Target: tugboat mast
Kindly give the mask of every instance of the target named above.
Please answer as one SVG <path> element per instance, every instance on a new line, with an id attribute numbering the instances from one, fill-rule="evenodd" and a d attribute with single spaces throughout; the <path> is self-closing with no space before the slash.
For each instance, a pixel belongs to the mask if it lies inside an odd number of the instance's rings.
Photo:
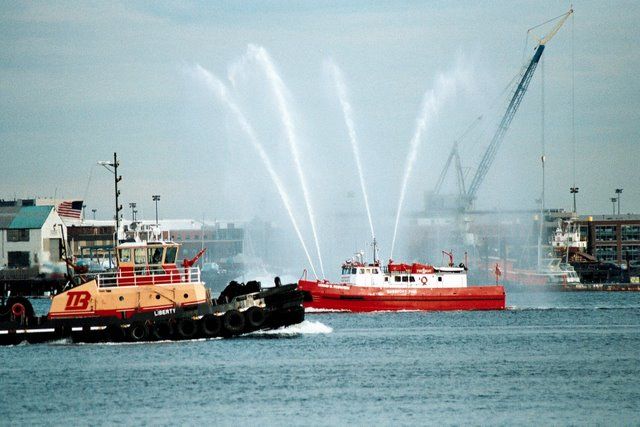
<path id="1" fill-rule="evenodd" d="M 118 200 L 120 193 L 118 189 L 118 182 L 122 180 L 122 176 L 118 176 L 117 170 L 119 163 L 117 159 L 117 154 L 118 153 L 114 152 L 113 162 L 107 161 L 99 161 L 98 164 L 103 166 L 109 171 L 114 174 L 115 198 L 115 224 L 114 243 L 114 247 L 118 245 L 119 241 L 119 228 L 120 216 L 119 212 L 123 209 L 121 205 L 119 205 Z"/>
<path id="2" fill-rule="evenodd" d="M 113 162 L 114 172 L 115 196 L 115 219 L 116 223 L 115 236 L 115 245 L 117 245 L 119 241 L 119 222 L 120 217 L 119 213 L 122 207 L 118 202 L 118 198 L 121 192 L 118 189 L 118 183 L 122 178 L 122 176 L 118 176 L 117 170 L 119 163 L 117 160 L 117 154 L 118 153 L 114 152 L 114 158 Z"/>

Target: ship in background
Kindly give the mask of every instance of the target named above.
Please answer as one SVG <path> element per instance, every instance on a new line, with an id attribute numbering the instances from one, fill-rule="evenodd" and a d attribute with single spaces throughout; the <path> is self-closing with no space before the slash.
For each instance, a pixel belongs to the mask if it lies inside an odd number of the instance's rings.
<path id="1" fill-rule="evenodd" d="M 520 286 L 532 288 L 539 287 L 574 287 L 580 284 L 580 279 L 574 268 L 569 262 L 569 253 L 583 253 L 586 249 L 586 242 L 581 239 L 579 228 L 571 220 L 559 221 L 554 233 L 548 244 L 539 244 L 537 251 L 538 256 L 534 258 L 537 264 L 523 267 L 511 259 L 497 260 L 498 265 L 501 265 L 505 282 L 513 286 Z"/>
<path id="2" fill-rule="evenodd" d="M 546 209 L 542 225 L 540 213 L 533 210 L 509 211 L 476 211 L 468 213 L 469 223 L 467 244 L 459 237 L 454 219 L 443 216 L 437 220 L 433 218 L 416 218 L 408 229 L 409 253 L 421 251 L 431 258 L 437 255 L 440 247 L 449 247 L 458 252 L 469 251 L 469 280 L 480 282 L 490 279 L 497 263 L 503 273 L 502 280 L 510 289 L 581 290 L 640 290 L 640 215 L 627 214 L 613 215 L 580 215 L 560 209 Z M 539 246 L 538 241 L 545 242 Z"/>

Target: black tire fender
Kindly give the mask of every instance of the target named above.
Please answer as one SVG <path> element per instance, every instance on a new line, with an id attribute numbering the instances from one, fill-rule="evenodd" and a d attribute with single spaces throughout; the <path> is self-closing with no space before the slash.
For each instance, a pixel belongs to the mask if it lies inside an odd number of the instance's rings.
<path id="1" fill-rule="evenodd" d="M 220 334 L 222 326 L 221 316 L 216 316 L 212 314 L 207 314 L 199 321 L 200 330 L 203 336 L 212 337 Z"/>
<path id="2" fill-rule="evenodd" d="M 177 331 L 178 335 L 182 338 L 187 339 L 193 338 L 196 334 L 198 330 L 196 323 L 190 318 L 183 318 L 178 321 L 177 327 Z"/>
<path id="3" fill-rule="evenodd" d="M 261 328 L 266 319 L 266 313 L 262 308 L 257 306 L 253 306 L 244 312 L 244 315 L 246 323 L 250 328 L 255 329 Z"/>
<path id="4" fill-rule="evenodd" d="M 130 325 L 128 332 L 128 336 L 130 340 L 136 342 L 145 340 L 148 336 L 148 329 L 144 322 L 135 322 Z"/>
<path id="5" fill-rule="evenodd" d="M 245 319 L 243 315 L 237 310 L 228 310 L 223 317 L 223 324 L 225 331 L 231 334 L 238 334 L 242 332 L 244 328 L 245 324 Z"/>
<path id="6" fill-rule="evenodd" d="M 154 323 L 152 331 L 153 337 L 159 340 L 165 340 L 170 339 L 173 334 L 173 327 L 170 322 L 161 320 Z"/>

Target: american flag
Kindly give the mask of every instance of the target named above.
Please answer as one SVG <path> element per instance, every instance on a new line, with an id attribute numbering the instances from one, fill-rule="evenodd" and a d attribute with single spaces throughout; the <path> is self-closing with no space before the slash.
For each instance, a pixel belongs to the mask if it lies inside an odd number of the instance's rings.
<path id="1" fill-rule="evenodd" d="M 62 217 L 80 219 L 82 211 L 83 205 L 83 201 L 64 201 L 59 204 L 57 208 L 58 214 Z"/>

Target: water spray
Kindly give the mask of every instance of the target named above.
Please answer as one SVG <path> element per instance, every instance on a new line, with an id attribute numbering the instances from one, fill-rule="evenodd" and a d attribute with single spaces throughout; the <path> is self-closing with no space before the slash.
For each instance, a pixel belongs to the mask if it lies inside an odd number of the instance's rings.
<path id="1" fill-rule="evenodd" d="M 455 93 L 456 85 L 458 79 L 457 72 L 452 76 L 446 76 L 441 74 L 437 80 L 435 88 L 425 94 L 423 99 L 421 112 L 416 122 L 416 127 L 413 137 L 410 142 L 410 149 L 407 157 L 405 171 L 402 183 L 395 221 L 394 231 L 392 241 L 390 256 L 392 259 L 395 245 L 400 216 L 406 193 L 408 182 L 412 172 L 423 137 L 423 135 L 432 122 L 432 118 L 437 114 L 443 102 Z"/>
<path id="2" fill-rule="evenodd" d="M 341 70 L 332 60 L 327 60 L 326 66 L 334 79 L 345 122 L 347 128 L 352 149 L 356 163 L 368 218 L 372 240 L 375 245 L 375 235 L 367 192 L 364 180 L 364 175 L 360 155 L 359 147 L 356 134 L 351 105 L 348 99 L 347 94 L 346 85 Z M 376 255 L 374 249 L 374 260 Z"/>
<path id="3" fill-rule="evenodd" d="M 292 206 L 284 186 L 264 148 L 260 142 L 254 130 L 228 91 L 223 82 L 198 64 L 195 70 L 198 77 L 203 80 L 209 89 L 217 96 L 219 100 L 229 108 L 237 120 L 258 153 L 279 193 L 293 226 L 302 246 L 315 277 L 317 278 L 317 274 L 309 253 L 296 220 L 293 214 Z"/>
<path id="4" fill-rule="evenodd" d="M 320 268 L 323 278 L 326 277 L 324 271 L 322 258 L 319 245 L 314 214 L 306 181 L 301 164 L 294 124 L 285 95 L 287 91 L 285 85 L 266 50 L 262 47 L 249 44 L 247 54 L 263 67 L 275 96 L 277 103 L 284 125 L 288 143 L 292 153 L 297 172 L 301 185 L 318 256 L 319 260 Z"/>

